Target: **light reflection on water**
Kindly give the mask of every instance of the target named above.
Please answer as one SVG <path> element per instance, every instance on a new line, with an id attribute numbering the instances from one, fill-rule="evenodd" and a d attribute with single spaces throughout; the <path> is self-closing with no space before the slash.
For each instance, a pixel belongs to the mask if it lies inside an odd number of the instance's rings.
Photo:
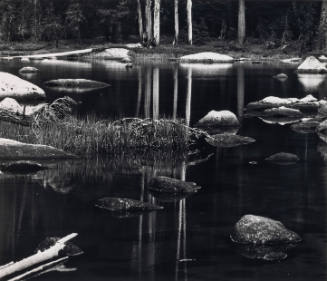
<path id="1" fill-rule="evenodd" d="M 130 69 L 113 62 L 57 62 L 47 64 L 40 62 L 30 63 L 40 68 L 40 73 L 28 79 L 42 86 L 44 81 L 57 78 L 88 78 L 110 83 L 111 87 L 102 92 L 76 97 L 82 102 L 80 114 L 92 113 L 102 116 L 114 118 L 127 116 L 184 118 L 191 125 L 212 109 L 231 109 L 243 121 L 239 134 L 255 138 L 257 142 L 249 146 L 230 149 L 217 149 L 214 157 L 198 165 L 189 165 L 183 160 L 161 159 L 143 160 L 123 157 L 119 159 L 84 159 L 46 163 L 51 169 L 29 176 L 0 175 L 0 264 L 28 255 L 45 236 L 62 236 L 74 231 L 80 234 L 76 242 L 86 253 L 72 262 L 80 269 L 72 273 L 62 274 L 54 273 L 44 276 L 39 280 L 291 280 L 325 280 L 327 260 L 326 253 L 327 232 L 326 215 L 327 198 L 326 147 L 315 135 L 303 135 L 295 133 L 287 126 L 266 124 L 257 119 L 243 118 L 243 108 L 249 102 L 273 95 L 284 97 L 303 97 L 309 92 L 319 98 L 325 97 L 326 83 L 324 79 L 308 87 L 294 72 L 293 68 L 283 65 L 252 65 L 248 63 L 240 63 L 224 69 L 212 65 L 203 71 L 198 66 L 158 65 L 137 65 Z M 267 264 L 248 260 L 240 256 L 228 239 L 229 230 L 241 216 L 248 213 L 263 215 L 278 219 L 302 235 L 304 242 L 291 252 L 288 259 L 280 263 Z M 126 216 L 115 216 L 93 207 L 95 200 L 106 196 L 130 197 L 164 205 L 163 211 Z M 154 197 L 147 189 L 150 178 L 157 175 L 163 175 L 197 182 L 203 189 L 193 196 L 171 200 Z M 265 164 L 263 158 L 280 151 L 296 153 L 303 161 L 293 166 L 277 166 Z M 17 74 L 21 63 L 9 62 L 0 64 L 2 69 Z M 277 81 L 271 76 L 283 71 L 290 77 L 284 82 Z M 59 94 L 48 92 L 50 101 Z M 250 165 L 249 161 L 257 161 L 259 165 Z"/>

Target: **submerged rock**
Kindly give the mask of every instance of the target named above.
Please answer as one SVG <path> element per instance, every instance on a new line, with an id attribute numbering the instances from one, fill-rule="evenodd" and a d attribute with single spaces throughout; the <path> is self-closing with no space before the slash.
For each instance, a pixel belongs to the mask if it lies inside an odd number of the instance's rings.
<path id="1" fill-rule="evenodd" d="M 327 69 L 324 64 L 319 61 L 318 59 L 313 56 L 309 56 L 311 57 L 307 57 L 301 65 L 297 68 L 297 72 L 300 73 L 327 73 Z"/>
<path id="2" fill-rule="evenodd" d="M 206 141 L 211 145 L 215 147 L 220 147 L 227 148 L 236 147 L 238 146 L 250 144 L 255 142 L 255 139 L 248 137 L 241 136 L 232 134 L 217 134 L 212 136 L 210 137 L 212 138 L 206 138 Z"/>
<path id="3" fill-rule="evenodd" d="M 271 117 L 259 117 L 260 120 L 267 124 L 275 125 L 277 124 L 283 126 L 300 122 L 300 121 L 302 118 L 302 116 L 296 117 L 289 117 L 273 116 Z"/>
<path id="4" fill-rule="evenodd" d="M 34 67 L 24 67 L 20 69 L 19 72 L 20 73 L 35 73 L 39 71 L 40 70 Z"/>
<path id="5" fill-rule="evenodd" d="M 125 212 L 150 211 L 159 210 L 163 209 L 163 207 L 149 203 L 127 198 L 123 198 L 105 197 L 106 198 L 99 199 L 95 205 L 96 207 L 110 211 L 115 212 Z"/>
<path id="6" fill-rule="evenodd" d="M 92 80 L 84 79 L 55 79 L 57 80 L 52 80 L 45 82 L 45 85 L 49 88 L 55 91 L 63 93 L 76 93 L 74 94 L 86 93 L 94 91 L 103 89 L 109 87 L 110 85 L 106 83 Z"/>
<path id="7" fill-rule="evenodd" d="M 292 164 L 300 161 L 299 157 L 297 155 L 290 153 L 281 152 L 272 155 L 265 159 L 265 161 L 268 161 L 279 164 Z"/>
<path id="8" fill-rule="evenodd" d="M 202 188 L 195 183 L 193 182 L 187 182 L 173 178 L 163 176 L 160 176 L 152 178 L 149 184 L 149 189 L 152 191 L 160 193 L 170 193 L 174 194 L 193 193 L 197 192 L 197 191 Z"/>
<path id="9" fill-rule="evenodd" d="M 295 124 L 291 125 L 291 129 L 296 132 L 298 133 L 305 134 L 315 133 L 317 127 L 320 123 L 322 121 L 318 118 L 308 118 L 302 120 L 302 121 Z"/>
<path id="10" fill-rule="evenodd" d="M 302 241 L 301 237 L 296 233 L 288 229 L 279 221 L 274 220 L 266 217 L 251 215 L 245 215 L 235 225 L 230 237 L 233 242 L 244 244 L 273 245 L 293 243 L 297 243 Z"/>
<path id="11" fill-rule="evenodd" d="M 248 259 L 257 260 L 261 260 L 265 261 L 270 262 L 285 260 L 288 256 L 287 252 L 296 246 L 295 244 L 289 243 L 291 244 L 277 245 L 262 245 L 246 244 L 242 244 L 236 245 L 237 252 L 242 256 Z"/>
<path id="12" fill-rule="evenodd" d="M 206 128 L 207 127 L 238 127 L 240 124 L 238 119 L 235 114 L 230 111 L 226 110 L 219 111 L 211 110 L 211 111 L 196 123 L 196 127 Z"/>
<path id="13" fill-rule="evenodd" d="M 15 173 L 23 174 L 32 173 L 38 172 L 38 171 L 47 169 L 48 168 L 44 166 L 39 163 L 32 161 L 17 161 L 8 163 L 2 164 L 0 164 L 0 170 L 4 172 Z"/>
<path id="14" fill-rule="evenodd" d="M 50 146 L 45 145 L 33 144 L 25 143 L 9 139 L 0 138 L 0 159 L 62 159 L 75 158 L 75 156 L 71 154 L 55 148 Z"/>
<path id="15" fill-rule="evenodd" d="M 213 52 L 199 52 L 201 53 L 197 53 L 183 56 L 178 59 L 182 62 L 198 63 L 196 62 L 203 63 L 212 63 L 216 62 L 219 63 L 223 62 L 227 62 L 229 63 L 234 61 L 234 58 L 230 57 L 230 56 Z"/>
<path id="16" fill-rule="evenodd" d="M 282 107 L 268 109 L 264 110 L 263 113 L 266 116 L 272 116 L 289 117 L 299 117 L 303 116 L 303 114 L 300 110 L 296 109 L 289 108 L 284 106 L 280 106 Z"/>
<path id="17" fill-rule="evenodd" d="M 2 99 L 6 97 L 10 97 L 16 99 L 41 99 L 45 98 L 45 93 L 42 89 L 35 85 L 29 82 L 9 73 L 4 72 L 0 72 L 0 99 Z"/>
<path id="18" fill-rule="evenodd" d="M 288 75 L 284 73 L 280 73 L 278 74 L 273 76 L 273 78 L 283 82 L 287 80 L 288 79 Z"/>

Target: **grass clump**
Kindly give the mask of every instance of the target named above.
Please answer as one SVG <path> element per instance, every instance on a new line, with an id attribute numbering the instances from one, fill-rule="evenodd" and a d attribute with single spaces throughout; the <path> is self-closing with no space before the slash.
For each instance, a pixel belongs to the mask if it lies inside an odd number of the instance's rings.
<path id="1" fill-rule="evenodd" d="M 33 123 L 31 132 L 36 143 L 49 145 L 80 155 L 111 154 L 117 154 L 133 152 L 140 153 L 147 151 L 164 151 L 187 152 L 190 142 L 190 133 L 189 128 L 185 126 L 179 121 L 174 121 L 166 119 L 157 120 L 132 118 L 115 121 L 101 120 L 97 120 L 93 117 L 89 117 L 84 119 L 78 119 L 74 117 L 69 117 L 59 122 L 47 122 Z"/>

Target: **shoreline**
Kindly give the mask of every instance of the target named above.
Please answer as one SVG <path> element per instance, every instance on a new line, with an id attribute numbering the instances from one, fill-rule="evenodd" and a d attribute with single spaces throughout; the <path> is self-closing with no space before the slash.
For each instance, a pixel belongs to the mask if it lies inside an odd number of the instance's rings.
<path id="1" fill-rule="evenodd" d="M 96 52 L 109 48 L 125 48 L 131 50 L 136 60 L 159 61 L 173 61 L 181 56 L 201 52 L 215 52 L 231 56 L 237 61 L 243 58 L 245 58 L 250 61 L 273 61 L 298 57 L 303 57 L 314 54 L 323 54 L 323 52 L 315 52 L 301 53 L 295 49 L 286 52 L 279 48 L 273 49 L 267 49 L 263 44 L 247 44 L 241 48 L 234 45 L 228 42 L 224 42 L 218 46 L 210 44 L 204 45 L 179 45 L 174 47 L 170 44 L 163 44 L 155 48 L 135 47 L 132 46 L 138 43 L 132 43 L 119 44 L 115 43 L 87 44 L 83 43 L 79 44 L 67 42 L 63 42 L 58 49 L 49 43 L 41 42 L 35 43 L 27 42 L 22 43 L 15 43 L 11 45 L 4 46 L 0 46 L 0 58 L 3 59 L 31 56 L 38 56 L 45 55 L 50 56 L 61 52 L 66 53 L 75 52 L 80 50 L 91 49 Z M 76 57 L 79 57 L 77 53 Z"/>

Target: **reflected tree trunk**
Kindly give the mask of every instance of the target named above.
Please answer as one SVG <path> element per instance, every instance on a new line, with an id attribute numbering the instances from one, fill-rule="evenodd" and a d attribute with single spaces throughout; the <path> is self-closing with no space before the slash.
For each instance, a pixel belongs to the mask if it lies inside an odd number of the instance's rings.
<path id="1" fill-rule="evenodd" d="M 244 70 L 243 66 L 238 66 L 237 71 L 237 102 L 238 116 L 241 120 L 243 116 L 244 102 Z"/>
<path id="2" fill-rule="evenodd" d="M 143 27 L 143 22 L 142 11 L 141 0 L 137 0 L 137 7 L 138 23 L 138 29 L 140 41 L 142 43 L 144 43 L 144 39 L 143 36 L 144 32 Z"/>
<path id="3" fill-rule="evenodd" d="M 192 86 L 192 70 L 190 67 L 187 71 L 187 87 L 186 100 L 185 117 L 185 122 L 188 127 L 190 125 L 191 113 L 191 104 Z"/>
<path id="4" fill-rule="evenodd" d="M 142 69 L 140 68 L 138 68 L 138 95 L 137 100 L 136 113 L 136 117 L 139 117 L 140 113 L 141 102 L 142 96 L 142 87 L 143 82 Z"/>
<path id="5" fill-rule="evenodd" d="M 159 68 L 157 67 L 156 66 L 153 70 L 153 119 L 155 120 L 159 119 Z"/>
<path id="6" fill-rule="evenodd" d="M 178 66 L 175 66 L 174 69 L 173 78 L 174 84 L 173 88 L 174 93 L 173 102 L 173 120 L 176 120 L 177 116 L 177 112 L 178 98 Z"/>
<path id="7" fill-rule="evenodd" d="M 246 25 L 245 8 L 245 0 L 239 0 L 238 20 L 238 41 L 240 45 L 243 45 L 245 40 L 246 32 Z"/>
<path id="8" fill-rule="evenodd" d="M 193 34 L 192 27 L 192 0 L 187 0 L 187 5 L 186 9 L 187 15 L 187 30 L 188 38 L 187 36 L 188 44 L 192 45 L 193 41 L 192 34 Z"/>
<path id="9" fill-rule="evenodd" d="M 154 45 L 157 46 L 160 44 L 160 3 L 161 5 L 160 1 L 162 0 L 154 0 L 154 7 L 153 32 L 154 35 L 153 40 Z"/>
<path id="10" fill-rule="evenodd" d="M 179 35 L 179 0 L 174 0 L 174 37 L 173 46 L 178 45 Z"/>
<path id="11" fill-rule="evenodd" d="M 151 68 L 147 68 L 146 70 L 145 83 L 145 93 L 144 106 L 144 110 L 145 118 L 150 118 L 150 113 L 151 95 L 152 94 L 151 91 L 152 82 L 151 79 Z"/>

